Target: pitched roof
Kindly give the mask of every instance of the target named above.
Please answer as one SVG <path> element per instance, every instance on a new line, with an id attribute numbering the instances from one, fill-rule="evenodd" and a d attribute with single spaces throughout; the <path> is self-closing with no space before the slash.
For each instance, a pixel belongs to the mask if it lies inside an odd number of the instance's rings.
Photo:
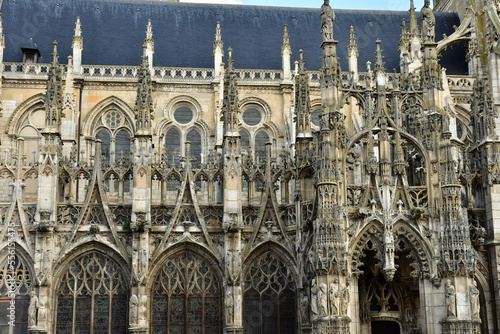
<path id="1" fill-rule="evenodd" d="M 212 53 L 216 22 L 221 21 L 222 37 L 225 48 L 232 46 L 236 69 L 281 69 L 281 52 L 283 25 L 288 24 L 293 61 L 299 58 L 299 49 L 303 49 L 307 69 L 318 70 L 321 66 L 321 42 L 319 9 L 181 3 L 153 1 L 113 0 L 109 1 L 84 0 L 3 0 L 2 9 L 6 38 L 5 61 L 20 62 L 22 58 L 21 46 L 31 39 L 39 46 L 42 56 L 41 62 L 49 62 L 53 41 L 57 39 L 62 63 L 70 55 L 76 17 L 80 16 L 84 41 L 83 64 L 106 65 L 139 66 L 148 18 L 152 20 L 155 45 L 154 66 L 213 68 Z M 399 54 L 398 50 L 401 20 L 408 18 L 409 12 L 336 10 L 336 18 L 334 26 L 334 36 L 339 41 L 338 52 L 343 70 L 347 70 L 347 50 L 350 26 L 354 26 L 359 49 L 359 69 L 364 72 L 366 61 L 374 61 L 375 40 L 380 37 L 388 71 L 396 68 L 399 72 Z M 466 73 L 465 49 L 460 47 L 444 53 L 442 64 L 450 74 Z M 451 13 L 436 13 L 436 36 L 453 33 L 453 25 L 460 25 L 458 15 Z"/>

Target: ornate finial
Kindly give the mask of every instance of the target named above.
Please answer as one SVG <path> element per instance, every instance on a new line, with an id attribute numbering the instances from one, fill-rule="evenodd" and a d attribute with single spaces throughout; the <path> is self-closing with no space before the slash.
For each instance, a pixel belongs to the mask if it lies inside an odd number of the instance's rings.
<path id="1" fill-rule="evenodd" d="M 74 28 L 75 33 L 73 37 L 72 46 L 73 49 L 77 48 L 78 49 L 83 49 L 83 39 L 82 34 L 80 17 L 77 17 L 75 25 L 75 30 Z"/>
<path id="2" fill-rule="evenodd" d="M 287 24 L 285 24 L 284 27 L 283 38 L 283 42 L 281 51 L 282 57 L 285 51 L 286 50 L 287 50 L 289 55 L 291 55 L 291 49 L 290 40 L 287 28 Z"/>
<path id="3" fill-rule="evenodd" d="M 303 55 L 303 51 L 301 48 L 299 51 L 300 58 L 299 63 L 299 72 L 300 74 L 305 73 L 305 63 Z"/>
<path id="4" fill-rule="evenodd" d="M 57 45 L 58 45 L 57 41 L 54 41 L 53 44 L 53 51 L 52 55 L 53 59 L 53 63 L 56 64 L 58 61 L 59 53 L 58 55 Z"/>
<path id="5" fill-rule="evenodd" d="M 82 31 L 81 30 L 81 23 L 80 18 L 78 15 L 75 25 L 75 35 L 73 36 L 79 36 L 77 37 L 81 36 Z"/>
<path id="6" fill-rule="evenodd" d="M 147 29 L 146 34 L 146 39 L 151 39 L 153 38 L 153 34 L 151 20 L 152 19 L 148 19 Z"/>
<path id="7" fill-rule="evenodd" d="M 378 38 L 376 41 L 377 49 L 375 53 L 376 55 L 376 60 L 375 69 L 376 71 L 380 71 L 385 73 L 385 68 L 383 60 L 384 56 L 382 55 L 382 51 L 380 46 L 381 42 Z"/>
<path id="8" fill-rule="evenodd" d="M 144 56 L 148 56 L 150 63 L 152 59 L 154 52 L 154 46 L 153 33 L 151 21 L 149 18 L 147 25 L 146 37 L 144 41 L 143 48 L 143 52 Z"/>
<path id="9" fill-rule="evenodd" d="M 230 46 L 228 49 L 228 61 L 227 59 L 228 68 L 229 70 L 233 70 L 233 64 L 234 62 L 232 58 L 232 49 Z"/>
<path id="10" fill-rule="evenodd" d="M 215 52 L 215 51 L 218 47 L 223 53 L 223 43 L 222 39 L 221 26 L 219 21 L 218 20 L 216 27 L 215 40 L 213 44 L 214 48 L 214 54 Z"/>
<path id="11" fill-rule="evenodd" d="M 329 4 L 329 0 L 324 0 L 324 4 L 322 5 L 320 13 L 321 19 L 321 30 L 323 37 L 323 42 L 329 41 L 333 41 L 333 23 L 335 19 L 335 14 L 333 10 L 330 6 Z"/>
<path id="12" fill-rule="evenodd" d="M 348 51 L 349 57 L 351 54 L 353 50 L 356 54 L 356 58 L 357 57 L 359 56 L 358 49 L 356 42 L 355 32 L 353 26 L 351 26 L 350 29 L 349 42 Z"/>
<path id="13" fill-rule="evenodd" d="M 414 2 L 413 0 L 410 0 L 410 34 L 413 36 L 415 36 L 419 34 L 418 24 L 417 23 L 417 19 L 415 11 Z"/>
<path id="14" fill-rule="evenodd" d="M 238 119 L 239 109 L 238 95 L 237 84 L 237 77 L 235 72 L 233 68 L 232 49 L 233 48 L 229 47 L 228 52 L 227 69 L 225 73 L 224 84 L 224 91 L 222 111 L 224 119 L 224 130 L 226 135 L 229 133 L 236 134 L 238 131 L 239 117 Z"/>
<path id="15" fill-rule="evenodd" d="M 138 84 L 136 100 L 134 111 L 136 120 L 136 135 L 150 135 L 151 124 L 154 117 L 154 108 L 152 94 L 152 90 L 151 73 L 149 69 L 149 57 L 145 55 L 140 57 L 142 61 L 138 75 Z"/>

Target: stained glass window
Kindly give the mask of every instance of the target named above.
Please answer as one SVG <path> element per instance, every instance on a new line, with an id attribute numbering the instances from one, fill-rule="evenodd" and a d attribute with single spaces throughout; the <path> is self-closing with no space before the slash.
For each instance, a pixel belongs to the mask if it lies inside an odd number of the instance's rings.
<path id="1" fill-rule="evenodd" d="M 56 333 L 66 333 L 70 334 L 79 333 L 126 333 L 128 325 L 127 317 L 128 313 L 128 289 L 122 273 L 117 264 L 112 260 L 96 252 L 91 252 L 80 257 L 71 263 L 58 286 L 57 295 L 57 318 Z"/>
<path id="2" fill-rule="evenodd" d="M 9 263 L 7 262 L 1 267 L 0 276 L 0 334 L 19 333 L 26 333 L 28 324 L 28 314 L 27 312 L 30 300 L 29 293 L 32 288 L 32 277 L 26 264 L 20 257 L 16 256 L 13 262 Z M 8 310 L 11 300 L 9 297 L 9 291 L 14 290 L 15 300 L 15 315 L 14 326 L 9 325 L 9 316 L 10 311 Z M 9 279 L 14 278 L 15 284 L 15 288 L 9 280 Z"/>
<path id="3" fill-rule="evenodd" d="M 188 252 L 183 252 L 167 262 L 155 279 L 153 286 L 151 312 L 152 317 L 151 321 L 153 333 L 163 333 L 178 334 L 190 333 L 194 334 L 201 333 L 221 333 L 221 289 L 219 281 L 206 261 Z"/>
<path id="4" fill-rule="evenodd" d="M 252 266 L 245 277 L 243 315 L 245 333 L 273 334 L 280 333 L 291 334 L 296 333 L 296 291 L 293 276 L 285 263 L 284 263 L 271 252 L 266 252 L 253 262 Z"/>

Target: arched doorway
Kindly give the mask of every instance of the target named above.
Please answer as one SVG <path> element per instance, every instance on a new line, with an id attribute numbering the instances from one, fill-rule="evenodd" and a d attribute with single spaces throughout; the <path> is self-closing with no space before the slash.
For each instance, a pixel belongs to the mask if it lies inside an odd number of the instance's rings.
<path id="1" fill-rule="evenodd" d="M 196 254 L 188 251 L 182 251 L 167 261 L 156 276 L 152 286 L 151 299 L 151 319 L 152 333 L 208 333 L 212 334 L 221 333 L 222 329 L 221 306 L 222 289 L 218 277 L 212 269 L 208 262 Z"/>
<path id="2" fill-rule="evenodd" d="M 360 312 L 362 323 L 365 332 L 387 334 L 407 333 L 418 329 L 418 320 L 420 316 L 420 302 L 418 278 L 412 275 L 412 262 L 410 258 L 410 251 L 402 244 L 396 247 L 396 265 L 398 269 L 392 280 L 388 281 L 381 271 L 379 250 L 369 240 L 364 251 L 363 266 L 359 269 L 363 272 L 358 281 Z"/>
<path id="3" fill-rule="evenodd" d="M 399 323 L 398 323 L 394 321 L 372 321 L 371 324 L 371 334 L 400 334 L 401 332 Z"/>

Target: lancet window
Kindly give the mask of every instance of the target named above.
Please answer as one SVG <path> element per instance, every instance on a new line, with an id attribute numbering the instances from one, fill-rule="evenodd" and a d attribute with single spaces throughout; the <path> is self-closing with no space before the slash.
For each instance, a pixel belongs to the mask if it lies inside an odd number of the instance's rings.
<path id="1" fill-rule="evenodd" d="M 32 275 L 29 270 L 28 267 L 21 257 L 17 256 L 7 260 L 2 267 L 0 274 L 0 333 L 10 334 L 17 333 L 26 333 L 28 325 L 28 308 L 30 300 L 29 294 L 33 287 Z M 14 326 L 9 324 L 10 318 L 9 319 L 10 312 L 9 308 L 11 300 L 10 292 L 14 292 L 15 310 Z"/>
<path id="2" fill-rule="evenodd" d="M 291 272 L 286 264 L 271 252 L 266 252 L 253 262 L 245 277 L 244 290 L 244 303 L 243 307 L 244 323 L 244 329 L 246 333 L 260 333 L 264 334 L 287 333 L 296 333 L 296 286 Z"/>
<path id="3" fill-rule="evenodd" d="M 221 285 L 217 276 L 205 260 L 189 252 L 183 252 L 168 260 L 156 277 L 152 287 L 151 324 L 153 333 L 221 333 Z"/>
<path id="4" fill-rule="evenodd" d="M 116 109 L 110 109 L 101 115 L 100 123 L 97 129 L 96 135 L 96 139 L 101 140 L 101 150 L 103 163 L 112 164 L 124 163 L 130 161 L 131 143 L 131 131 L 128 122 L 123 113 Z"/>
<path id="5" fill-rule="evenodd" d="M 128 301 L 128 287 L 123 273 L 116 262 L 103 255 L 94 251 L 81 256 L 72 262 L 68 267 L 57 287 L 57 306 L 56 333 L 66 333 L 70 334 L 79 333 L 126 333 L 128 325 L 127 317 Z"/>

